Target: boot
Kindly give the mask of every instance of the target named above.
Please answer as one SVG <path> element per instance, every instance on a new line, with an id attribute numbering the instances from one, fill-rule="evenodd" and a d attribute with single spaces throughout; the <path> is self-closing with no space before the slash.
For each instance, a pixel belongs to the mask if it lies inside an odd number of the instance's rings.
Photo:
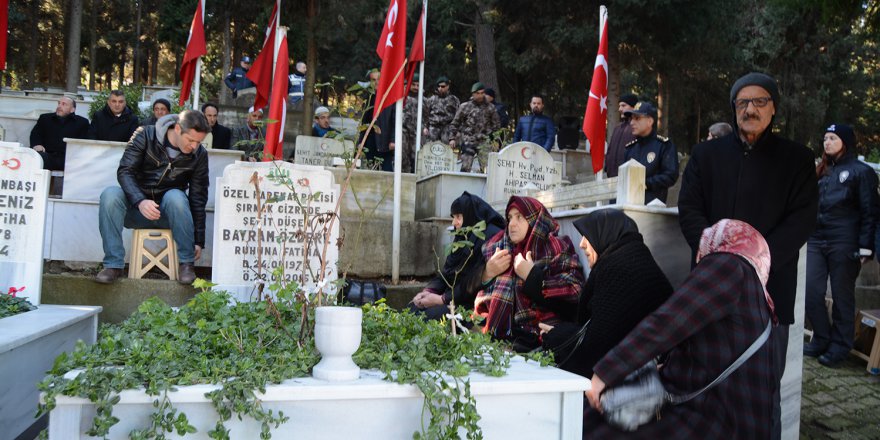
<path id="1" fill-rule="evenodd" d="M 193 263 L 181 263 L 179 266 L 178 278 L 178 282 L 182 284 L 189 285 L 195 281 L 196 277 L 195 271 Z"/>
<path id="2" fill-rule="evenodd" d="M 122 269 L 114 268 L 105 268 L 95 276 L 95 281 L 103 284 L 111 284 L 115 282 L 122 274 Z"/>

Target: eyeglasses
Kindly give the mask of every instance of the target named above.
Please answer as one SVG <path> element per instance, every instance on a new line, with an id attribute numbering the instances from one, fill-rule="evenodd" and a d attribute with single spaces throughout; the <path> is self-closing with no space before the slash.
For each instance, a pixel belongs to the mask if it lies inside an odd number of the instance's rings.
<path id="1" fill-rule="evenodd" d="M 734 100 L 734 105 L 737 110 L 743 110 L 747 108 L 750 103 L 754 105 L 754 107 L 759 108 L 765 107 L 772 101 L 772 97 L 756 97 L 758 98 L 744 99 L 738 99 Z"/>

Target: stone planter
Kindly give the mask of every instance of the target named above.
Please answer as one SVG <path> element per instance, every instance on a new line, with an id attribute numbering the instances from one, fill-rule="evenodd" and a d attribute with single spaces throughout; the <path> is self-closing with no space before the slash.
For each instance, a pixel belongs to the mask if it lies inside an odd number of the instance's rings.
<path id="1" fill-rule="evenodd" d="M 258 396 L 265 408 L 282 411 L 291 419 L 272 432 L 273 439 L 408 439 L 421 428 L 423 397 L 416 386 L 397 384 L 382 380 L 382 372 L 362 370 L 358 380 L 344 383 L 324 381 L 309 377 L 293 379 L 266 388 L 266 393 Z M 506 376 L 494 378 L 475 373 L 470 376 L 471 391 L 476 398 L 483 438 L 580 439 L 582 428 L 583 392 L 590 386 L 587 379 L 555 368 L 545 367 L 517 358 L 512 361 Z M 83 439 L 95 413 L 94 405 L 86 399 L 58 396 L 56 408 L 50 414 L 49 439 Z M 181 386 L 167 395 L 174 406 L 186 413 L 188 419 L 199 431 L 185 438 L 208 439 L 206 431 L 213 429 L 218 416 L 205 394 L 217 387 L 212 385 Z M 120 392 L 120 402 L 114 408 L 114 415 L 121 421 L 111 429 L 109 439 L 127 439 L 131 429 L 148 426 L 154 398 L 139 390 Z M 225 424 L 233 439 L 259 438 L 260 423 L 248 418 L 233 417 Z"/>
<path id="2" fill-rule="evenodd" d="M 39 394 L 36 387 L 53 365 L 55 358 L 63 352 L 72 351 L 77 341 L 82 340 L 87 343 L 94 343 L 96 338 L 98 314 L 103 308 L 91 306 L 70 306 L 42 305 L 36 310 L 0 319 L 0 439 L 14 439 L 29 427 L 35 420 Z"/>
<path id="3" fill-rule="evenodd" d="M 313 369 L 313 378 L 333 382 L 357 380 L 361 369 L 352 361 L 352 356 L 357 350 L 360 344 L 363 312 L 359 307 L 320 307 L 316 308 L 315 333 L 315 344 L 322 356 L 321 360 Z"/>
<path id="4" fill-rule="evenodd" d="M 450 219 L 450 204 L 465 191 L 485 199 L 486 183 L 486 174 L 450 172 L 441 172 L 418 180 L 416 184 L 416 197 L 415 216 L 416 220 L 430 220 L 435 218 Z"/>

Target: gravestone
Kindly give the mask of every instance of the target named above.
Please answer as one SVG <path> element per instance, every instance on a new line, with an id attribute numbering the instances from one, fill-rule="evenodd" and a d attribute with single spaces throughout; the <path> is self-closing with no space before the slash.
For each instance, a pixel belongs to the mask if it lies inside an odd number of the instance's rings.
<path id="1" fill-rule="evenodd" d="M 440 142 L 429 142 L 419 149 L 417 161 L 417 180 L 431 175 L 443 172 L 450 172 L 457 171 L 455 168 L 456 158 L 454 153 L 450 147 Z"/>
<path id="2" fill-rule="evenodd" d="M 346 150 L 353 151 L 353 145 L 349 140 L 344 144 L 340 141 L 332 138 L 298 135 L 296 141 L 294 163 L 304 165 L 327 166 L 333 166 L 332 162 L 333 158 L 342 156 Z"/>
<path id="3" fill-rule="evenodd" d="M 325 279 L 331 281 L 337 278 L 339 219 L 328 231 L 327 214 L 334 212 L 339 194 L 339 186 L 335 184 L 332 173 L 322 167 L 293 164 L 278 161 L 256 163 L 240 162 L 227 166 L 216 184 L 212 271 L 212 281 L 242 300 L 250 299 L 256 285 L 261 281 L 268 285 L 278 281 L 295 282 L 307 289 L 314 289 L 320 279 L 321 263 L 325 240 L 330 240 L 326 252 Z M 278 182 L 278 178 L 286 180 L 291 187 Z M 258 194 L 254 182 L 260 187 Z"/>
<path id="4" fill-rule="evenodd" d="M 14 293 L 20 297 L 27 297 L 30 302 L 36 305 L 40 303 L 43 261 L 42 257 L 44 230 L 48 197 L 49 171 L 43 169 L 43 162 L 39 154 L 29 148 L 23 148 L 18 143 L 0 142 L 0 293 Z"/>
<path id="5" fill-rule="evenodd" d="M 505 202 L 513 195 L 526 195 L 529 189 L 541 191 L 552 189 L 561 183 L 562 171 L 562 164 L 553 160 L 550 154 L 539 145 L 529 142 L 519 142 L 510 145 L 498 152 L 489 154 L 487 176 L 486 201 L 492 204 L 498 202 Z"/>

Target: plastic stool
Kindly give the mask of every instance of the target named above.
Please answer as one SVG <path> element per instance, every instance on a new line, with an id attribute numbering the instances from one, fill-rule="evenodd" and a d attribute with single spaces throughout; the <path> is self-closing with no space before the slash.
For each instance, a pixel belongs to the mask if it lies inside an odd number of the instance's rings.
<path id="1" fill-rule="evenodd" d="M 167 229 L 133 229 L 131 248 L 131 255 L 129 267 L 129 278 L 139 279 L 153 267 L 157 267 L 168 276 L 170 280 L 178 280 L 178 260 L 175 243 L 173 239 L 171 230 Z M 146 241 L 162 241 L 163 239 L 166 243 L 165 248 L 156 254 L 154 254 L 144 246 Z M 163 263 L 162 259 L 167 259 L 167 264 Z"/>
<path id="2" fill-rule="evenodd" d="M 864 360 L 868 362 L 867 367 L 868 374 L 876 375 L 880 374 L 880 327 L 880 309 L 875 310 L 868 310 L 862 311 L 857 314 L 856 327 L 856 337 L 857 342 L 865 341 L 864 352 L 855 349 L 851 352 Z"/>

